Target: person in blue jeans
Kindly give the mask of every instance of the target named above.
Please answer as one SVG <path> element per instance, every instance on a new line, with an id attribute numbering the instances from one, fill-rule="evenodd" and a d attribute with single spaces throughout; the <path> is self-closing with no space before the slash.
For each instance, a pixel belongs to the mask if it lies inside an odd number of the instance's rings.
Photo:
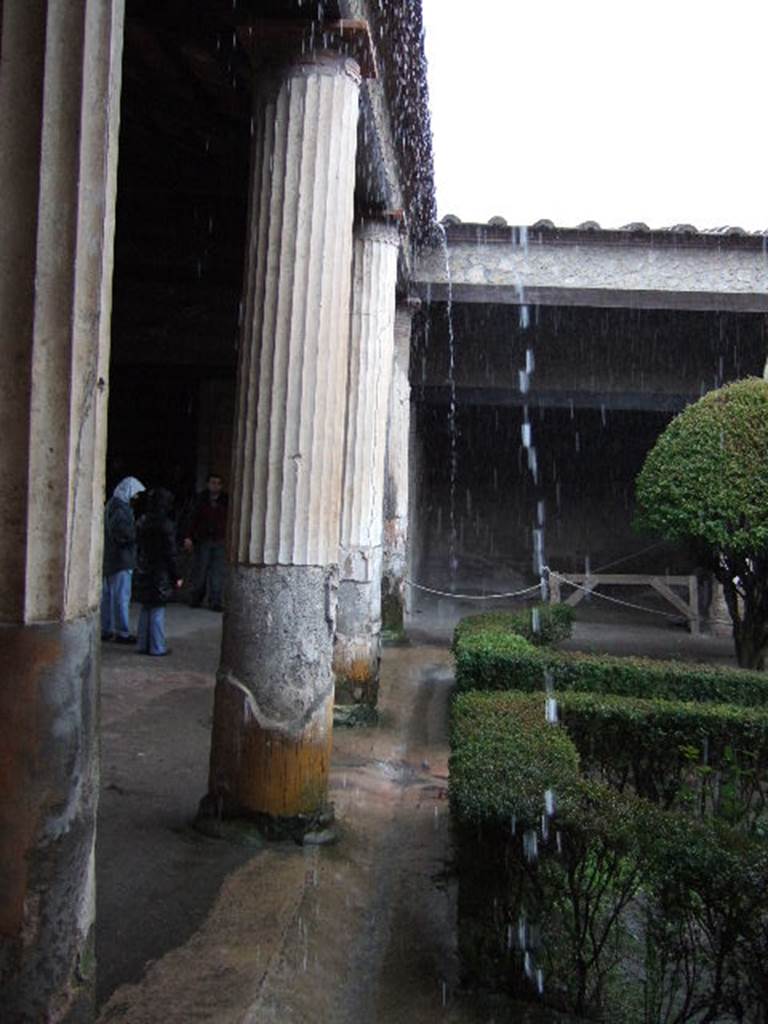
<path id="1" fill-rule="evenodd" d="M 133 572 L 136 562 L 136 527 L 132 504 L 137 495 L 145 491 L 144 485 L 134 477 L 125 477 L 116 487 L 104 510 L 103 584 L 101 606 L 101 640 L 127 644 L 136 643 L 136 637 L 130 633 L 129 616 Z"/>
<path id="2" fill-rule="evenodd" d="M 173 505 L 173 494 L 164 488 L 157 488 L 150 491 L 147 497 L 145 514 L 139 519 L 137 530 L 138 547 L 137 564 L 134 579 L 134 595 L 141 604 L 138 628 L 137 653 L 154 656 L 164 656 L 171 653 L 167 646 L 165 632 L 165 606 L 175 590 L 183 585 L 178 568 L 174 524 L 170 516 Z"/>

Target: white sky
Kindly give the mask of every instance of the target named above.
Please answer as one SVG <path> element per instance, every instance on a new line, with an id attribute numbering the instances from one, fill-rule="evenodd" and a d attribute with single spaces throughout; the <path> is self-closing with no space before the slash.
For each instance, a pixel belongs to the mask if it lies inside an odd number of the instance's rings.
<path id="1" fill-rule="evenodd" d="M 640 220 L 656 228 L 688 221 L 700 228 L 736 224 L 749 230 L 768 229 L 768 0 L 471 0 L 423 0 L 439 216 L 452 212 L 465 221 L 485 221 L 497 213 L 513 224 L 530 224 L 543 217 L 567 227 L 589 219 L 609 228 Z"/>

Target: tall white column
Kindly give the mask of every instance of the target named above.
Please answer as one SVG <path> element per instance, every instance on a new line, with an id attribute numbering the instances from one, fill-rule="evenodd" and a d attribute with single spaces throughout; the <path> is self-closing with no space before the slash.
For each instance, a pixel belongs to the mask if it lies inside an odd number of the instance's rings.
<path id="1" fill-rule="evenodd" d="M 384 469 L 388 404 L 391 375 L 399 234 L 397 227 L 382 221 L 364 221 L 355 231 L 348 387 L 340 543 L 340 580 L 337 629 L 334 650 L 334 669 L 336 680 L 336 703 L 376 703 L 381 629 L 381 581 Z"/>
<path id="2" fill-rule="evenodd" d="M 387 433 L 384 502 L 384 550 L 382 584 L 382 613 L 384 629 L 401 635 L 404 628 L 405 582 L 407 575 L 409 479 L 409 453 L 411 394 L 409 375 L 412 320 L 420 305 L 419 300 L 412 298 L 398 302 L 395 315 L 394 356 Z"/>
<path id="3" fill-rule="evenodd" d="M 331 667 L 338 572 L 338 542 L 349 327 L 349 307 L 359 80 L 358 64 L 333 52 L 310 53 L 290 59 L 255 91 L 251 202 L 244 291 L 244 325 L 240 344 L 228 546 L 230 568 L 220 667 L 217 680 L 209 788 L 204 807 L 228 817 L 247 816 L 269 829 L 304 831 L 325 808 L 332 733 L 333 680 Z"/>
<path id="4" fill-rule="evenodd" d="M 123 20 L 123 0 L 7 0 L 2 6 L 2 61 L 0 75 L 0 477 L 0 779 L 0 1016 L 9 1020 L 80 1020 L 89 1016 L 93 993 L 94 850 L 98 773 L 97 753 L 98 605 L 101 584 L 102 520 L 114 214 Z"/>

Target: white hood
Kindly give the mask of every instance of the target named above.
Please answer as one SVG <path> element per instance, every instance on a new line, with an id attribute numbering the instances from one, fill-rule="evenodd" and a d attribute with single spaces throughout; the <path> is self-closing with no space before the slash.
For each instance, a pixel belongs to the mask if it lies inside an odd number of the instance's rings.
<path id="1" fill-rule="evenodd" d="M 136 477 L 126 477 L 118 483 L 114 490 L 113 495 L 117 499 L 129 504 L 134 497 L 145 490 L 144 486 Z"/>

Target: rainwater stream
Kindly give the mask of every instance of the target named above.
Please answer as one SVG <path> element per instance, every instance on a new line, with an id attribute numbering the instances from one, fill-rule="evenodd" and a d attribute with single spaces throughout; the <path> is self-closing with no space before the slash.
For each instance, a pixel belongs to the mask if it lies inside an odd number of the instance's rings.
<path id="1" fill-rule="evenodd" d="M 448 551 L 450 590 L 455 593 L 459 568 L 456 511 L 456 496 L 458 469 L 456 354 L 456 338 L 453 320 L 453 286 L 449 247 L 445 225 L 437 223 L 435 232 L 443 259 L 446 285 L 447 354 L 447 380 L 449 393 L 448 428 L 450 438 L 449 477 L 449 542 Z M 533 573 L 539 580 L 540 600 L 546 603 L 549 599 L 549 572 L 545 552 L 545 528 L 546 510 L 529 404 L 526 400 L 523 406 L 523 420 L 521 426 L 521 442 L 536 495 L 534 520 L 531 527 Z M 544 972 L 536 962 L 535 937 L 538 925 L 523 912 L 517 922 L 508 924 L 507 941 L 510 948 L 514 946 L 520 951 L 524 973 L 540 994 L 544 993 Z M 542 794 L 542 810 L 538 827 L 525 829 L 520 838 L 524 857 L 530 864 L 537 860 L 541 848 L 553 842 L 557 851 L 561 849 L 561 834 L 549 827 L 556 808 L 556 794 L 551 787 Z M 518 335 L 525 343 L 524 365 L 518 369 L 519 390 L 523 397 L 528 396 L 536 364 L 531 327 L 531 307 L 526 301 L 524 284 L 519 278 L 516 288 L 519 307 Z M 545 671 L 543 681 L 544 699 L 543 714 L 548 724 L 557 725 L 558 709 L 552 673 Z M 528 232 L 525 226 L 515 229 L 515 242 L 528 254 Z M 541 631 L 539 608 L 531 608 L 531 628 L 535 634 Z M 517 822 L 513 819 L 511 826 L 513 833 L 517 835 Z"/>

